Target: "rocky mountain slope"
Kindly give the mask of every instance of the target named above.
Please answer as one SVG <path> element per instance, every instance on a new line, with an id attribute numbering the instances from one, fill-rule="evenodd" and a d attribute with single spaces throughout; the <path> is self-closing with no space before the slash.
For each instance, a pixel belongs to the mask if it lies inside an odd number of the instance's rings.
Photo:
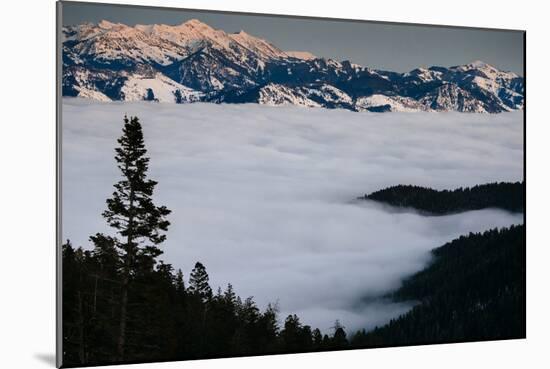
<path id="1" fill-rule="evenodd" d="M 133 27 L 104 21 L 95 24 L 87 23 L 63 28 L 63 95 L 106 101 L 117 100 L 129 101 L 140 100 L 181 103 L 202 101 L 220 103 L 256 103 L 272 105 L 292 104 L 312 107 L 341 108 L 356 111 L 448 111 L 494 113 L 524 109 L 524 79 L 514 73 L 502 71 L 479 60 L 462 66 L 420 68 L 404 73 L 375 70 L 348 62 L 322 58 L 305 51 L 283 51 L 266 40 L 252 36 L 243 31 L 230 33 L 215 29 L 195 19 L 178 25 L 137 25 Z"/>

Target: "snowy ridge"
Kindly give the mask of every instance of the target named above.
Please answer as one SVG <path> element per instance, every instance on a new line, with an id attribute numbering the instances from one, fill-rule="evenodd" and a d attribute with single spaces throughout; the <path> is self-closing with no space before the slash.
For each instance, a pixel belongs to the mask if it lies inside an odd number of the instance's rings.
<path id="1" fill-rule="evenodd" d="M 429 106 L 431 109 L 439 111 L 454 111 L 465 112 L 482 113 L 487 112 L 482 103 L 473 98 L 468 91 L 466 91 L 455 85 L 449 84 L 444 84 L 433 91 L 421 99 L 420 102 L 425 106 Z"/>
<path id="2" fill-rule="evenodd" d="M 262 104 L 274 106 L 281 105 L 296 105 L 308 107 L 320 107 L 321 105 L 312 100 L 302 91 L 298 89 L 295 89 L 281 85 L 273 84 L 269 84 L 260 89 L 260 94 L 258 102 Z"/>
<path id="3" fill-rule="evenodd" d="M 268 41 L 249 34 L 242 30 L 233 34 L 214 28 L 196 19 L 192 19 L 177 25 L 156 24 L 131 26 L 104 21 L 95 24 L 87 23 L 63 28 L 63 95 L 104 101 L 121 100 L 146 100 L 162 102 L 189 103 L 199 101 L 222 103 L 244 103 L 251 102 L 274 105 L 288 104 L 376 112 L 399 111 L 452 111 L 482 113 L 496 113 L 524 109 L 524 79 L 515 73 L 503 71 L 482 61 L 451 67 L 421 67 L 405 73 L 376 70 L 350 62 L 318 57 L 306 51 L 283 51 Z"/>
<path id="4" fill-rule="evenodd" d="M 183 103 L 195 102 L 200 101 L 203 95 L 202 93 L 195 91 L 176 82 L 157 72 L 154 76 L 132 75 L 128 78 L 121 89 L 124 101 L 136 101 L 147 100 L 160 102 Z"/>
<path id="5" fill-rule="evenodd" d="M 85 87 L 78 87 L 78 92 L 77 96 L 81 98 L 89 99 L 98 101 L 107 102 L 112 101 L 110 98 L 101 92 L 96 90 L 91 90 Z"/>
<path id="6" fill-rule="evenodd" d="M 361 111 L 366 110 L 374 111 L 379 110 L 381 112 L 385 111 L 400 112 L 430 111 L 433 110 L 422 103 L 421 103 L 412 99 L 398 96 L 388 96 L 377 94 L 366 97 L 361 97 L 356 100 L 356 108 Z"/>
<path id="7" fill-rule="evenodd" d="M 326 84 L 310 86 L 303 86 L 293 87 L 277 84 L 268 84 L 260 89 L 257 102 L 261 104 L 272 105 L 298 105 L 310 107 L 350 108 L 353 104 L 352 98 L 344 92 L 333 86 Z"/>
<path id="8" fill-rule="evenodd" d="M 284 53 L 288 56 L 294 58 L 304 60 L 312 60 L 317 58 L 318 57 L 309 52 L 305 51 L 285 51 Z"/>

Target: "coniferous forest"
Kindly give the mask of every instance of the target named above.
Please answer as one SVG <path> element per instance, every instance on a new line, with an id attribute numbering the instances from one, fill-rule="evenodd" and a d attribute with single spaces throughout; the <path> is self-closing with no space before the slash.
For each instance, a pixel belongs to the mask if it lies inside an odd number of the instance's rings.
<path id="1" fill-rule="evenodd" d="M 451 214 L 471 210 L 477 210 L 487 208 L 498 208 L 513 212 L 523 212 L 525 207 L 525 187 L 523 182 L 509 183 L 502 182 L 474 186 L 470 188 L 460 188 L 453 190 L 444 190 L 440 191 L 419 186 L 407 185 L 398 185 L 374 192 L 359 198 L 377 201 L 398 207 L 406 207 L 438 215 Z"/>
<path id="2" fill-rule="evenodd" d="M 526 334 L 525 255 L 525 225 L 519 225 L 504 229 L 495 229 L 484 232 L 460 237 L 432 251 L 434 259 L 428 267 L 404 281 L 402 287 L 392 294 L 395 301 L 417 301 L 417 305 L 408 313 L 369 333 L 363 332 L 354 343 L 372 347 L 394 345 L 426 344 L 441 342 L 460 342 L 520 338 L 524 338 Z"/>
<path id="3" fill-rule="evenodd" d="M 155 203 L 152 196 L 157 183 L 147 177 L 149 161 L 139 118 L 124 118 L 123 132 L 115 152 L 115 161 L 122 179 L 115 183 L 113 193 L 106 201 L 106 208 L 102 215 L 113 230 L 112 234 L 97 233 L 90 236 L 91 250 L 73 246 L 69 240 L 62 247 L 63 359 L 64 367 L 116 363 L 144 362 L 300 352 L 476 340 L 520 338 L 525 337 L 525 229 L 523 225 L 460 237 L 434 250 L 432 262 L 423 270 L 407 279 L 390 297 L 396 301 L 413 301 L 417 303 L 411 311 L 381 327 L 368 331 L 362 330 L 348 334 L 337 319 L 330 334 L 324 334 L 317 328 L 303 324 L 297 314 L 279 318 L 276 303 L 260 309 L 251 297 L 238 297 L 230 283 L 223 289 L 212 290 L 206 266 L 198 260 L 191 271 L 176 270 L 160 259 L 166 232 L 171 225 L 169 207 Z M 409 206 L 437 214 L 489 207 L 500 207 L 508 210 L 523 211 L 524 185 L 500 183 L 442 192 L 411 186 L 399 186 L 372 194 L 368 198 L 400 206 Z"/>

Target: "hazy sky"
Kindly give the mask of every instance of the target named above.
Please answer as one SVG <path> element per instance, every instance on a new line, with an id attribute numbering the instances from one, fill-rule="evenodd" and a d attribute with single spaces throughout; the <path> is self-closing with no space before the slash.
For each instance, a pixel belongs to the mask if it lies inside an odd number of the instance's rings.
<path id="1" fill-rule="evenodd" d="M 193 11 L 118 5 L 110 5 L 75 3 L 65 2 L 63 9 L 63 24 L 67 25 L 85 22 L 97 22 L 104 19 L 129 25 L 161 23 L 168 24 L 180 24 L 195 17 L 215 28 L 223 29 L 227 32 L 237 32 L 242 29 L 249 33 L 266 39 L 283 50 L 300 50 L 309 51 L 318 56 L 333 58 L 339 60 L 350 60 L 355 63 L 374 68 L 402 72 L 408 71 L 421 66 L 450 66 L 468 63 L 475 60 L 482 60 L 501 69 L 523 74 L 523 33 L 518 31 L 502 31 L 441 27 L 350 21 L 327 20 L 219 13 L 208 11 Z"/>

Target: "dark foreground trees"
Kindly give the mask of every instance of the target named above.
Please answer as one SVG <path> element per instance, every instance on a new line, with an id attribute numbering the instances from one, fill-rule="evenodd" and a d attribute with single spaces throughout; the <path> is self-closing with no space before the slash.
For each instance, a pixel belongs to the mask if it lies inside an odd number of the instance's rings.
<path id="1" fill-rule="evenodd" d="M 97 338 L 108 340 L 109 348 L 100 349 L 105 353 L 112 350 L 113 342 L 116 342 L 116 354 L 109 352 L 110 356 L 118 361 L 126 360 L 126 350 L 136 346 L 133 342 L 138 335 L 141 339 L 150 333 L 141 331 L 141 314 L 151 309 L 144 293 L 150 289 L 148 282 L 153 278 L 172 278 L 170 267 L 162 264 L 158 266 L 154 275 L 157 257 L 163 253 L 158 246 L 166 239 L 164 233 L 170 224 L 165 217 L 171 212 L 165 206 L 156 206 L 152 199 L 154 189 L 157 183 L 147 178 L 149 158 L 145 156 L 146 152 L 141 124 L 137 117 L 128 118 L 124 116 L 123 134 L 118 140 L 119 145 L 116 149 L 115 160 L 123 178 L 114 185 L 115 190 L 111 198 L 107 199 L 107 208 L 102 215 L 115 231 L 116 236 L 110 236 L 99 233 L 89 238 L 95 246 L 93 252 L 73 251 L 69 244 L 64 247 L 64 254 L 67 258 L 63 272 L 69 275 L 72 270 L 66 265 L 79 266 L 77 292 L 78 319 L 90 318 L 92 325 L 107 324 L 108 328 L 95 333 L 105 336 Z M 84 328 L 84 322 L 77 324 L 79 333 L 78 348 L 80 362 L 86 363 L 89 359 L 90 353 L 86 348 L 89 336 L 94 335 Z M 89 283 L 93 283 L 93 289 L 90 293 L 87 289 Z M 108 305 L 111 311 L 100 311 Z M 91 306 L 87 305 L 87 299 L 91 299 Z M 155 316 L 153 311 L 147 317 Z M 71 284 L 66 287 L 70 290 Z"/>
<path id="2" fill-rule="evenodd" d="M 251 298 L 241 299 L 230 284 L 223 290 L 211 293 L 206 268 L 200 263 L 196 264 L 186 284 L 181 271 L 174 271 L 170 265 L 159 262 L 153 269 L 135 276 L 129 290 L 129 321 L 125 362 L 170 360 L 313 351 L 448 342 L 504 339 L 525 337 L 525 226 L 514 226 L 510 228 L 463 236 L 433 251 L 434 261 L 426 268 L 405 281 L 392 297 L 397 301 L 414 301 L 418 304 L 409 312 L 383 326 L 370 331 L 360 330 L 348 336 L 340 323 L 336 321 L 330 336 L 301 322 L 297 315 L 289 315 L 280 325 L 276 306 L 270 305 L 262 312 Z M 76 249 L 68 242 L 63 247 L 63 302 L 64 366 L 117 362 L 121 270 L 115 266 L 117 258 L 107 242 L 91 251 Z"/>
<path id="3" fill-rule="evenodd" d="M 116 256 L 110 256 L 98 247 L 91 251 L 76 249 L 68 242 L 63 247 L 63 334 L 64 366 L 92 365 L 121 362 L 157 361 L 298 352 L 346 348 L 345 333 L 340 325 L 332 335 L 323 338 L 319 329 L 312 330 L 310 326 L 302 324 L 296 315 L 288 316 L 283 325 L 279 326 L 277 306 L 270 305 L 262 312 L 252 298 L 243 299 L 236 295 L 231 284 L 213 294 L 210 289 L 206 267 L 197 262 L 186 288 L 181 271 L 174 272 L 170 265 L 159 262 L 155 267 L 144 272 L 133 274 L 129 286 L 125 357 L 120 361 L 118 346 L 122 281 L 124 270 L 116 265 Z"/>
<path id="4" fill-rule="evenodd" d="M 262 312 L 251 298 L 242 299 L 236 295 L 231 284 L 214 294 L 210 293 L 205 265 L 196 263 L 186 289 L 181 271 L 174 272 L 169 265 L 160 263 L 151 271 L 134 282 L 136 288 L 130 290 L 132 304 L 132 321 L 126 361 L 172 360 L 277 353 L 285 353 L 418 344 L 520 338 L 525 337 L 525 227 L 521 225 L 461 237 L 433 251 L 434 260 L 428 267 L 404 281 L 403 286 L 391 295 L 397 301 L 413 301 L 417 304 L 412 310 L 383 326 L 370 331 L 360 330 L 348 336 L 337 320 L 330 336 L 301 322 L 298 316 L 290 315 L 279 325 L 276 306 L 269 306 Z M 68 243 L 63 246 L 64 284 L 64 344 L 66 365 L 117 362 L 118 307 L 120 290 L 117 281 L 120 277 L 108 252 L 97 247 L 93 252 L 75 249 Z"/>

